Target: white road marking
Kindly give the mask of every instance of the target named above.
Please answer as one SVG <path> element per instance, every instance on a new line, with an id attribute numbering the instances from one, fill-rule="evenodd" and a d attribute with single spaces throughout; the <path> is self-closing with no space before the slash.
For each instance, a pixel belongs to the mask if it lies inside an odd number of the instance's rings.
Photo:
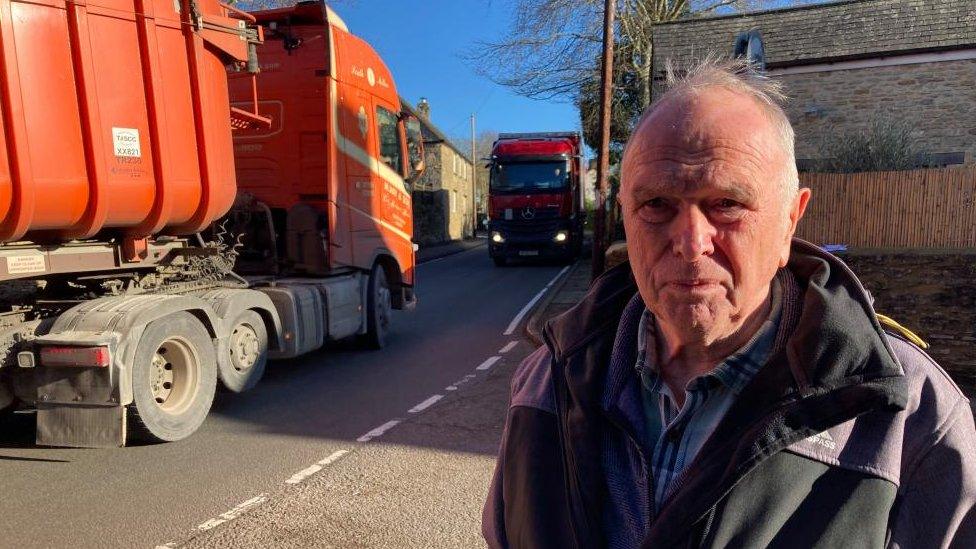
<path id="1" fill-rule="evenodd" d="M 422 411 L 431 406 L 443 398 L 443 395 L 438 394 L 430 397 L 419 404 L 410 409 L 408 412 L 413 414 L 418 413 Z"/>
<path id="2" fill-rule="evenodd" d="M 367 442 L 382 435 L 390 429 L 400 423 L 400 420 L 391 420 L 359 437 L 356 441 L 361 442 Z"/>
<path id="3" fill-rule="evenodd" d="M 518 341 L 511 341 L 503 347 L 497 352 L 500 354 L 504 354 L 512 350 L 518 343 Z"/>
<path id="4" fill-rule="evenodd" d="M 493 366 L 497 362 L 501 359 L 501 356 L 492 356 L 486 360 L 480 365 L 476 367 L 476 370 L 487 370 Z"/>
<path id="5" fill-rule="evenodd" d="M 349 452 L 348 450 L 343 449 L 335 452 L 329 456 L 305 469 L 296 473 L 284 482 L 287 484 L 297 484 L 303 481 L 310 476 L 320 471 L 325 467 L 331 464 Z"/>
<path id="6" fill-rule="evenodd" d="M 511 335 L 520 323 L 524 317 L 545 293 L 564 273 L 568 271 L 569 266 L 566 266 L 550 280 L 548 284 L 533 297 L 517 314 L 510 323 L 503 334 L 504 335 Z"/>
<path id="7" fill-rule="evenodd" d="M 455 382 L 451 385 L 445 388 L 445 390 L 452 391 L 457 390 L 459 386 L 466 383 L 472 379 L 478 376 L 475 374 L 467 374 L 461 379 Z"/>
<path id="8" fill-rule="evenodd" d="M 199 525 L 197 529 L 201 531 L 207 531 L 227 522 L 237 518 L 250 509 L 260 505 L 268 500 L 267 494 L 261 494 L 238 505 L 226 512 Z"/>

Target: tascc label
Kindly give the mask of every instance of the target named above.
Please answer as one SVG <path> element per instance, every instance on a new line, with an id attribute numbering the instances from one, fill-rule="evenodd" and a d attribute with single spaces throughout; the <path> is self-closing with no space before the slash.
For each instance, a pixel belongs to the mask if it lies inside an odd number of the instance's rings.
<path id="1" fill-rule="evenodd" d="M 112 132 L 114 148 L 114 153 L 116 157 L 141 157 L 141 150 L 138 129 L 128 128 L 113 127 Z"/>

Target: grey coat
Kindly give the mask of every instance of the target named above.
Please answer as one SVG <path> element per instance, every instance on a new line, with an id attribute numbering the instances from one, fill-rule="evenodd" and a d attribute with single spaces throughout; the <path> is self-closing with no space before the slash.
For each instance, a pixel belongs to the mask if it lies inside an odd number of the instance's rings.
<path id="1" fill-rule="evenodd" d="M 484 511 L 483 532 L 490 547 L 827 547 L 976 547 L 976 434 L 968 401 L 934 360 L 912 344 L 882 330 L 867 295 L 854 275 L 839 259 L 797 239 L 788 267 L 778 274 L 786 286 L 783 315 L 774 354 L 745 389 L 677 483 L 674 492 L 655 516 L 649 514 L 648 450 L 640 441 L 639 387 L 634 370 L 636 326 L 643 307 L 626 264 L 599 278 L 583 302 L 545 327 L 546 346 L 527 358 L 513 377 L 511 403 L 495 475 Z"/>

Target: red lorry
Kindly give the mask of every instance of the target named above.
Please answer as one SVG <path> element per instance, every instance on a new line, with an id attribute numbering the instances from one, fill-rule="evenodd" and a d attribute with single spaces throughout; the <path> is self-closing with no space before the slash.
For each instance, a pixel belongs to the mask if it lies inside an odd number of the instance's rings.
<path id="1" fill-rule="evenodd" d="M 581 202 L 582 163 L 581 136 L 576 132 L 548 132 L 544 133 L 501 133 L 493 146 L 490 162 L 489 201 L 489 255 L 499 267 L 516 258 L 547 258 L 570 262 L 580 255 L 582 243 L 584 219 Z"/>
<path id="2" fill-rule="evenodd" d="M 246 392 L 261 378 L 267 359 L 294 357 L 321 348 L 325 341 L 359 335 L 373 347 L 382 346 L 392 310 L 413 304 L 414 260 L 409 182 L 423 169 L 419 124 L 402 114 L 391 74 L 377 54 L 321 2 L 303 2 L 293 7 L 248 14 L 215 0 L 103 0 L 89 2 L 0 0 L 0 293 L 0 411 L 36 407 L 36 442 L 42 445 L 100 447 L 124 445 L 132 436 L 155 441 L 179 440 L 193 433 L 207 417 L 218 382 L 232 392 Z M 262 85 L 270 94 L 258 100 Z"/>

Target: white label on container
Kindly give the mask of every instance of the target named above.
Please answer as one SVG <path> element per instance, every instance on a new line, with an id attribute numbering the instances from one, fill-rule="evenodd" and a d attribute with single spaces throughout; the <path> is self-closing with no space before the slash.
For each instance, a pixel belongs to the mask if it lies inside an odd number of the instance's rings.
<path id="1" fill-rule="evenodd" d="M 12 255 L 6 257 L 8 274 L 19 274 L 45 272 L 45 257 L 41 254 L 27 254 L 23 255 Z"/>
<path id="2" fill-rule="evenodd" d="M 141 157 L 141 150 L 138 129 L 128 128 L 113 127 L 112 132 L 115 156 L 120 157 Z"/>

